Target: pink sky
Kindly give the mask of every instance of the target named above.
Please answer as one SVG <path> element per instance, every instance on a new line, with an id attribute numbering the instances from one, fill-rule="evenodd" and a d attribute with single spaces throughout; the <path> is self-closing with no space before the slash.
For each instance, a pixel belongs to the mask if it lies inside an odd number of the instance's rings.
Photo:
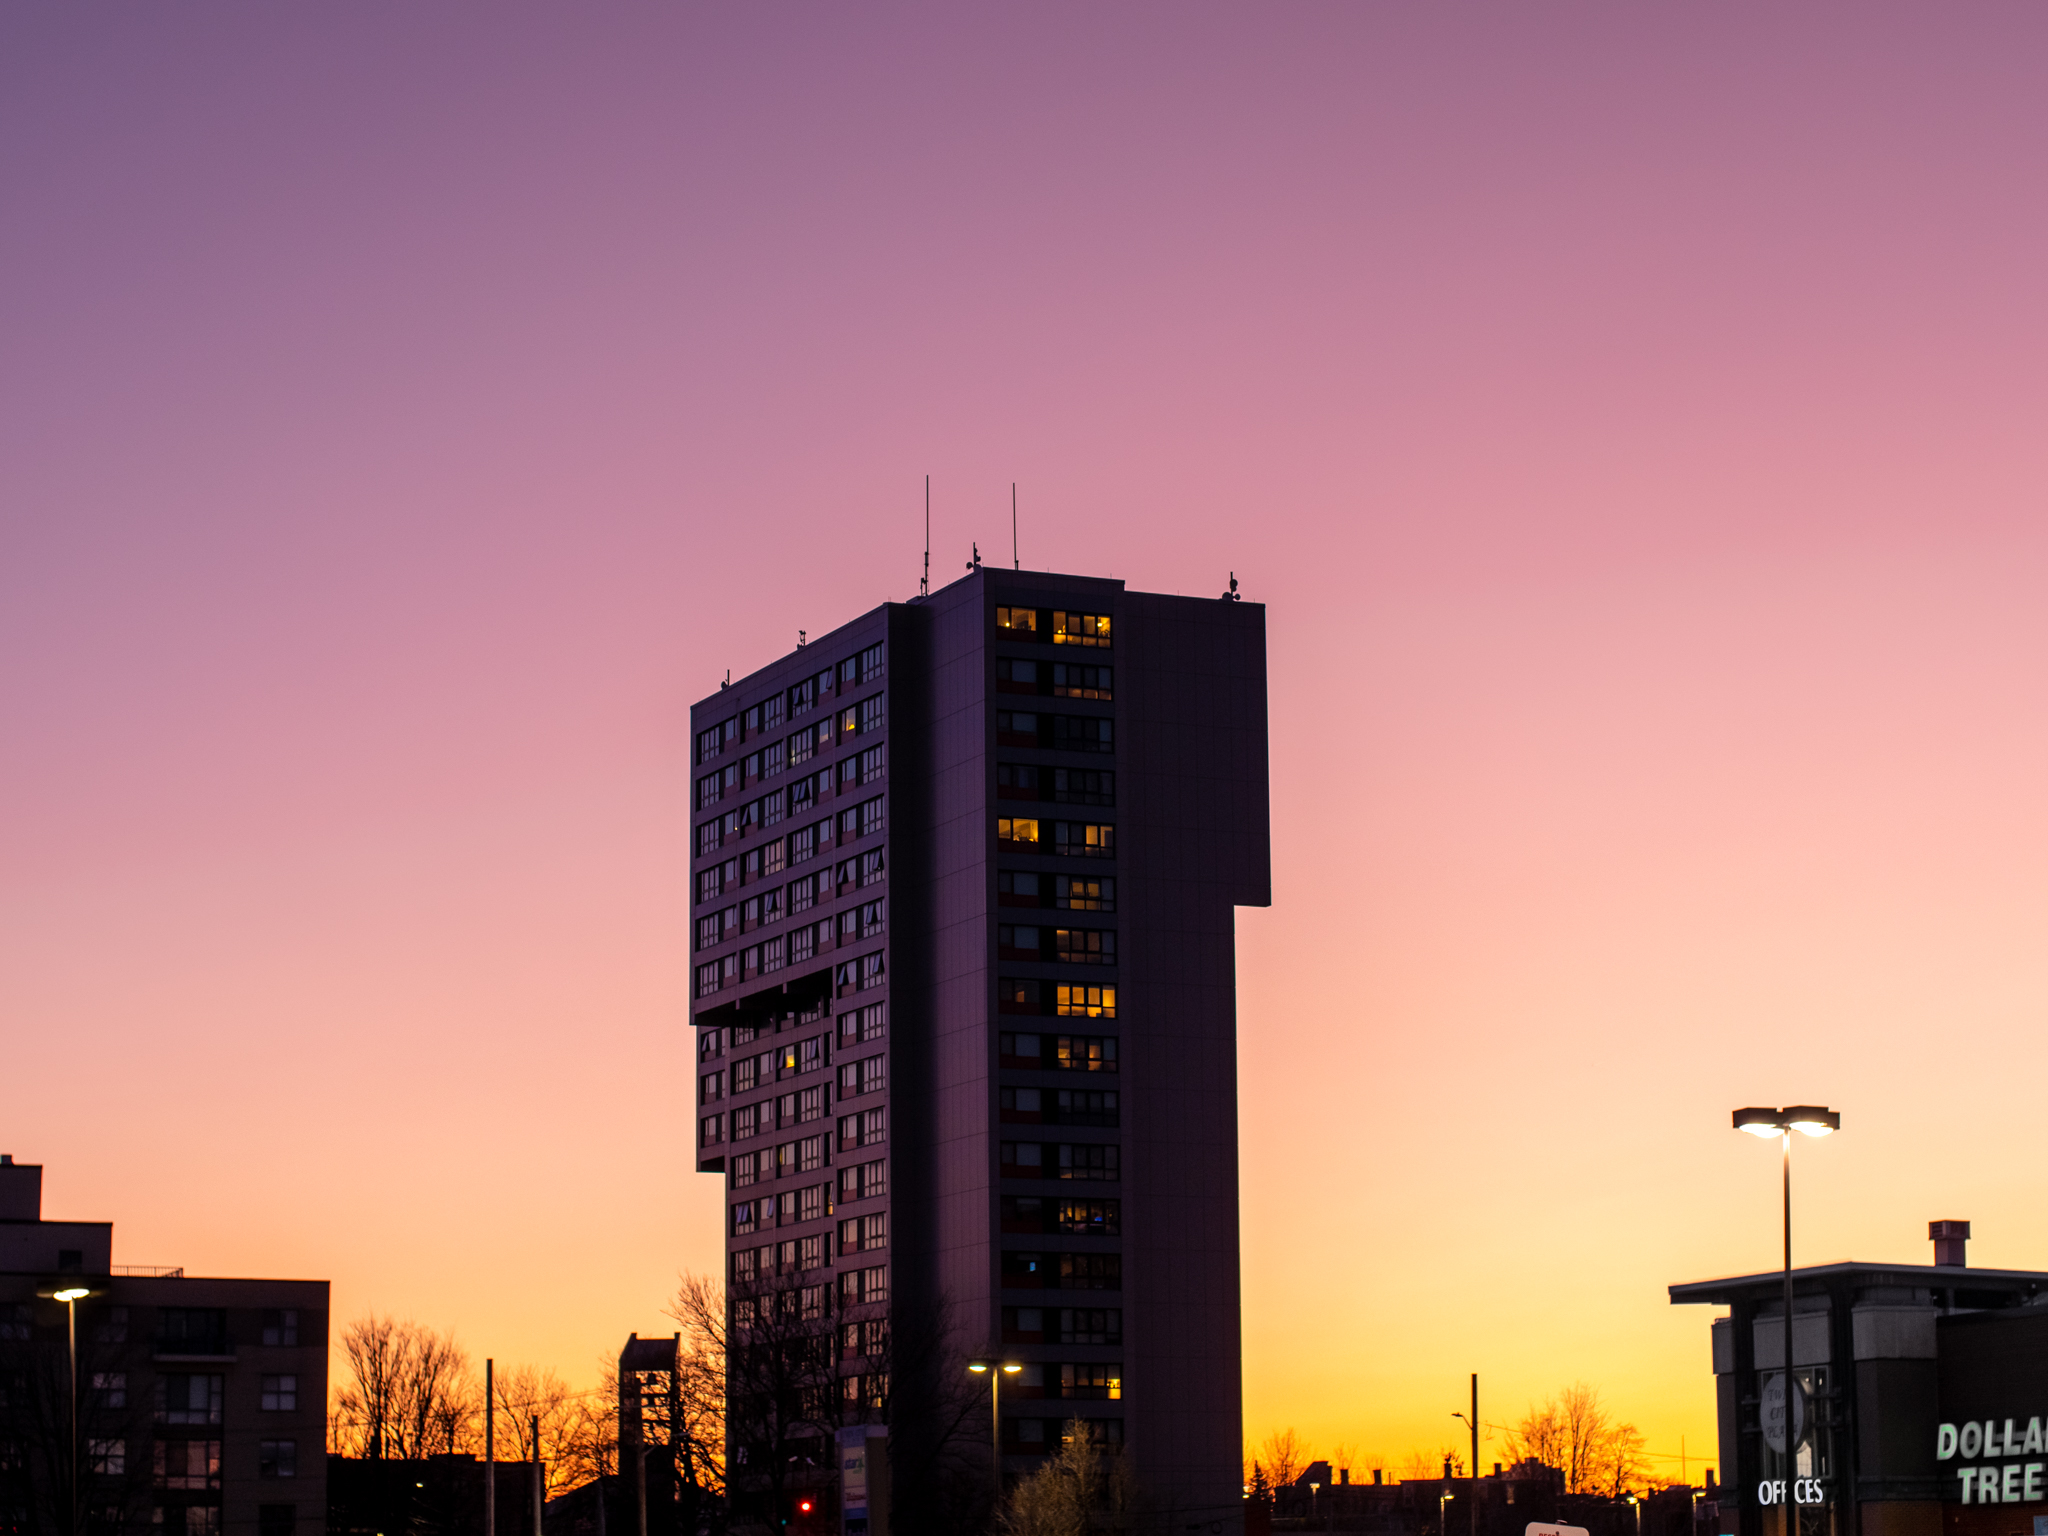
<path id="1" fill-rule="evenodd" d="M 11 6 L 0 23 L 0 977 L 0 1150 L 47 1163 L 51 1213 L 116 1220 L 118 1261 L 333 1278 L 342 1318 L 375 1308 L 455 1327 L 470 1349 L 582 1377 L 718 1247 L 716 1182 L 686 1174 L 684 726 L 690 698 L 916 583 L 922 475 L 933 474 L 936 572 L 1007 549 L 1009 482 L 1020 481 L 1025 562 L 1209 594 L 1233 571 L 1270 612 L 1276 905 L 1240 921 L 1247 1424 L 1388 1455 L 1448 1442 L 1467 1371 L 1482 1372 L 1490 1419 L 1583 1376 L 1670 1451 L 1713 1446 L 1705 1313 L 1666 1307 L 1663 1284 L 1776 1261 L 1772 1156 L 1726 1129 L 1735 1104 L 1819 1098 L 1845 1110 L 1845 1135 L 1802 1156 L 1801 1254 L 1921 1260 L 1929 1217 L 1973 1218 L 1981 1262 L 2048 1267 L 2033 1130 L 2048 990 L 2043 427 L 2048 381 L 2048 18 L 2035 9 L 1506 7 L 547 8 Z"/>

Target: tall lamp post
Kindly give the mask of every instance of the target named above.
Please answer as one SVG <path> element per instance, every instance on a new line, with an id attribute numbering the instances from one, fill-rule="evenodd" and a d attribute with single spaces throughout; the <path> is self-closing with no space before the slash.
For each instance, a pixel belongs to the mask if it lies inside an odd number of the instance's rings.
<path id="1" fill-rule="evenodd" d="M 91 1294 L 90 1288 L 73 1284 L 53 1291 L 52 1298 L 66 1304 L 69 1384 L 69 1429 L 68 1444 L 70 1509 L 67 1526 L 74 1533 L 78 1531 L 80 1472 L 79 1466 L 78 1405 L 79 1393 L 76 1342 L 76 1303 Z"/>
<path id="2" fill-rule="evenodd" d="M 973 1373 L 990 1375 L 992 1391 L 992 1454 L 993 1484 L 996 1512 L 1000 1513 L 1003 1488 L 1000 1435 L 999 1393 L 1002 1376 L 1018 1374 L 1022 1368 L 1021 1363 L 1003 1362 L 986 1358 L 978 1358 L 968 1361 L 968 1370 Z"/>
<path id="3" fill-rule="evenodd" d="M 1811 1137 L 1824 1137 L 1840 1129 L 1841 1113 L 1819 1106 L 1802 1105 L 1781 1108 L 1751 1107 L 1734 1111 L 1733 1127 L 1762 1138 L 1779 1137 L 1782 1149 L 1783 1231 L 1783 1302 L 1782 1357 L 1786 1422 L 1784 1427 L 1785 1485 L 1785 1530 L 1793 1531 L 1794 1510 L 1791 1494 L 1796 1465 L 1800 1389 L 1793 1369 L 1793 1289 L 1790 1160 L 1793 1130 Z"/>
<path id="4" fill-rule="evenodd" d="M 1479 1493 L 1480 1424 L 1478 1410 L 1478 1377 L 1474 1372 L 1471 1377 L 1471 1404 L 1470 1415 L 1453 1410 L 1452 1416 L 1465 1422 L 1471 1436 L 1471 1536 L 1480 1536 Z"/>

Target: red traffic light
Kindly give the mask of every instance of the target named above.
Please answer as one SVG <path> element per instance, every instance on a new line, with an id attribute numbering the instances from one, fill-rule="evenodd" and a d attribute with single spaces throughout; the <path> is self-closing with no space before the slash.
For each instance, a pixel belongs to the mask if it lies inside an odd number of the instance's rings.
<path id="1" fill-rule="evenodd" d="M 798 1508 L 800 1513 L 806 1514 L 810 1513 L 812 1509 L 812 1503 L 808 1500 L 803 1500 L 799 1502 Z"/>

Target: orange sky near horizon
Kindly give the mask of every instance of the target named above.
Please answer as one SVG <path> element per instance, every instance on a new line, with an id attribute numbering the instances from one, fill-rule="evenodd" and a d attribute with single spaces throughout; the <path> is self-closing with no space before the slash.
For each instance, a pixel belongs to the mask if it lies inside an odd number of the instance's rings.
<path id="1" fill-rule="evenodd" d="M 206 4 L 160 13 L 18 7 L 0 18 L 0 192 L 13 212 L 0 293 L 0 720 L 0 1149 L 45 1165 L 48 1215 L 116 1221 L 116 1262 L 333 1279 L 338 1318 L 385 1311 L 452 1329 L 474 1356 L 553 1366 L 579 1384 L 720 1248 L 718 1181 L 689 1174 L 685 804 L 688 701 L 917 583 L 926 472 L 937 575 L 1008 549 L 1010 481 L 1020 482 L 1022 562 L 1209 595 L 1234 572 L 1269 614 L 1275 904 L 1239 920 L 1245 1424 L 1385 1461 L 1455 1445 L 1470 1371 L 1493 1424 L 1582 1379 L 1665 1454 L 1716 1465 L 1706 1309 L 1670 1307 L 1667 1284 L 1777 1264 L 1777 1155 L 1728 1125 L 1742 1103 L 1828 1102 L 1845 1129 L 1794 1153 L 1798 1257 L 1926 1260 L 1928 1219 L 1972 1219 L 1974 1263 L 2048 1268 L 2030 1128 L 2048 985 L 2044 256 L 2048 105 L 2037 88 L 2048 17 L 1873 7 L 1651 15 L 1614 6 L 950 11 L 785 16 L 629 5 L 599 14 L 368 5 L 316 13 Z"/>

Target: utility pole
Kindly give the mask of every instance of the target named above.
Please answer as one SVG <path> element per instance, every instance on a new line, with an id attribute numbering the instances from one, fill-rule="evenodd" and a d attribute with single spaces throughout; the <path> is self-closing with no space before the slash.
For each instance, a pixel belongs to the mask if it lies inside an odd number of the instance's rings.
<path id="1" fill-rule="evenodd" d="M 1480 1536 L 1479 1480 L 1480 1432 L 1478 1393 L 1478 1376 L 1476 1372 L 1471 1375 L 1470 1429 L 1472 1449 L 1471 1472 L 1472 1481 L 1471 1536 Z"/>
<path id="2" fill-rule="evenodd" d="M 543 1536 L 543 1511 L 544 1495 L 539 1416 L 535 1414 L 530 1416 L 533 1458 L 532 1465 L 532 1536 Z"/>
<path id="3" fill-rule="evenodd" d="M 495 1505 L 495 1419 L 494 1360 L 486 1358 L 486 1444 L 485 1469 L 484 1536 L 496 1536 Z"/>

